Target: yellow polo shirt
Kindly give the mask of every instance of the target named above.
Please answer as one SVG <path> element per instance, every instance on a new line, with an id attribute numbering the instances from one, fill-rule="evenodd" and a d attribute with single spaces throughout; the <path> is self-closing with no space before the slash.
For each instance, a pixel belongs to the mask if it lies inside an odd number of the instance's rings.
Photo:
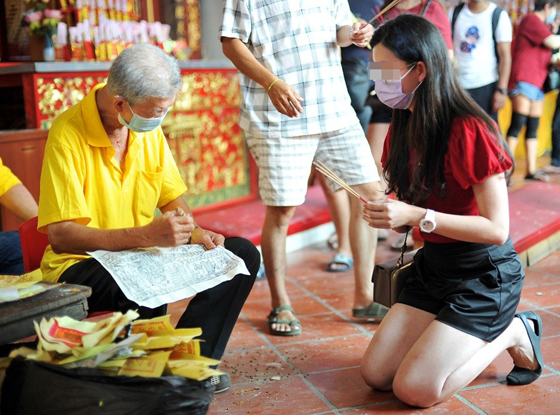
<path id="1" fill-rule="evenodd" d="M 113 159 L 115 152 L 102 125 L 96 102 L 95 91 L 105 85 L 100 83 L 82 101 L 66 111 L 55 119 L 50 130 L 46 146 L 41 177 L 38 222 L 39 231 L 47 233 L 46 226 L 53 223 L 70 220 L 80 224 L 99 229 L 113 229 L 143 226 L 153 222 L 156 207 L 162 207 L 182 195 L 186 190 L 161 128 L 145 133 L 130 132 L 124 172 Z M 89 256 L 65 253 L 56 255 L 49 244 L 46 250 L 41 265 L 44 280 L 55 282 L 67 268 Z"/>
<path id="2" fill-rule="evenodd" d="M 15 185 L 21 183 L 21 182 L 11 171 L 8 167 L 4 165 L 0 157 L 0 197 L 3 195 L 11 188 Z"/>

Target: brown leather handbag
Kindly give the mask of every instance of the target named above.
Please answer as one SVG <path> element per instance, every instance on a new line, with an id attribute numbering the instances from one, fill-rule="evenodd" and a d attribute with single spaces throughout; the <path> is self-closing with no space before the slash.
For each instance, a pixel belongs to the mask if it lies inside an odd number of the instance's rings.
<path id="1" fill-rule="evenodd" d="M 372 280 L 374 284 L 374 302 L 390 308 L 396 301 L 403 288 L 406 281 L 414 272 L 414 263 L 413 258 L 417 251 L 405 253 L 407 249 L 406 238 L 405 242 L 401 248 L 401 252 L 399 257 L 392 259 L 376 265 L 374 269 Z"/>

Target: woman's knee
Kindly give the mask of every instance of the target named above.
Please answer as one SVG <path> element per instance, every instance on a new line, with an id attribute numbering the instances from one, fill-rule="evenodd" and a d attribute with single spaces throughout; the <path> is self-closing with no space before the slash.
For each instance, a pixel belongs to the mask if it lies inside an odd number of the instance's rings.
<path id="1" fill-rule="evenodd" d="M 373 389 L 381 391 L 390 391 L 392 388 L 392 377 L 390 378 L 384 373 L 382 368 L 370 368 L 366 366 L 362 363 L 360 367 L 360 372 L 363 379 L 366 384 Z"/>
<path id="2" fill-rule="evenodd" d="M 399 400 L 408 405 L 416 407 L 427 408 L 437 404 L 440 400 L 440 394 L 436 388 L 426 382 L 411 379 L 411 376 L 396 374 L 393 384 L 393 393 Z"/>

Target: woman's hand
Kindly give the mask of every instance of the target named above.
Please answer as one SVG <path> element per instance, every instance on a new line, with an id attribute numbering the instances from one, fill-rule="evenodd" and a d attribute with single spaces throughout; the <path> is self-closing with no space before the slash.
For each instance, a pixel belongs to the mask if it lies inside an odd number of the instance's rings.
<path id="1" fill-rule="evenodd" d="M 370 201 L 365 205 L 363 210 L 364 214 L 363 218 L 369 223 L 369 226 L 380 229 L 386 229 L 397 228 L 409 225 L 412 226 L 417 225 L 419 221 L 423 216 L 425 209 L 419 208 L 397 200 L 389 199 L 385 199 L 378 201 Z M 417 216 L 419 219 L 413 222 Z"/>

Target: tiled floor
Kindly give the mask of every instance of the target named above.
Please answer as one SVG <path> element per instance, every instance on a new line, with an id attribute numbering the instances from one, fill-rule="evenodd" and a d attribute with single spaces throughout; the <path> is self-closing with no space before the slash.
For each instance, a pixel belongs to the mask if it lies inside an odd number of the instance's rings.
<path id="1" fill-rule="evenodd" d="M 302 335 L 290 338 L 270 336 L 266 331 L 265 318 L 270 308 L 267 281 L 258 281 L 244 308 L 220 367 L 231 374 L 233 386 L 230 390 L 215 397 L 210 409 L 210 414 L 298 414 L 394 413 L 411 414 L 417 413 L 488 414 L 560 414 L 560 251 L 528 269 L 520 308 L 537 310 L 543 318 L 544 326 L 543 352 L 546 366 L 543 377 L 533 384 L 525 387 L 507 387 L 504 380 L 512 365 L 511 359 L 505 352 L 471 384 L 450 400 L 428 410 L 413 409 L 399 402 L 392 394 L 372 391 L 362 381 L 358 368 L 361 357 L 378 324 L 374 322 L 361 322 L 350 318 L 353 283 L 352 272 L 332 274 L 322 270 L 332 254 L 325 244 L 319 244 L 289 255 L 289 275 L 288 284 L 292 300 L 303 327 Z M 382 244 L 377 258 L 382 259 L 395 255 Z"/>
<path id="2" fill-rule="evenodd" d="M 266 280 L 257 281 L 239 319 L 219 368 L 232 374 L 232 389 L 214 397 L 209 414 L 379 414 L 388 413 L 411 414 L 421 413 L 432 414 L 527 414 L 544 415 L 560 413 L 560 250 L 526 270 L 526 278 L 520 309 L 538 310 L 544 323 L 543 353 L 546 366 L 542 377 L 535 383 L 522 387 L 507 387 L 504 380 L 513 365 L 506 352 L 499 356 L 476 380 L 451 399 L 430 409 L 420 410 L 409 407 L 399 402 L 393 394 L 373 391 L 364 384 L 358 369 L 361 357 L 378 325 L 374 322 L 365 322 L 352 319 L 353 273 L 349 272 L 334 274 L 323 271 L 332 254 L 324 242 L 287 255 L 289 266 L 287 283 L 289 294 L 303 326 L 303 334 L 295 337 L 276 337 L 268 334 L 265 319 L 270 309 L 270 296 Z M 388 242 L 381 242 L 378 249 L 377 262 L 397 256 L 388 247 Z M 175 303 L 171 308 L 174 318 L 178 319 L 178 311 L 184 303 Z M 517 178 L 515 188 L 523 185 Z"/>

